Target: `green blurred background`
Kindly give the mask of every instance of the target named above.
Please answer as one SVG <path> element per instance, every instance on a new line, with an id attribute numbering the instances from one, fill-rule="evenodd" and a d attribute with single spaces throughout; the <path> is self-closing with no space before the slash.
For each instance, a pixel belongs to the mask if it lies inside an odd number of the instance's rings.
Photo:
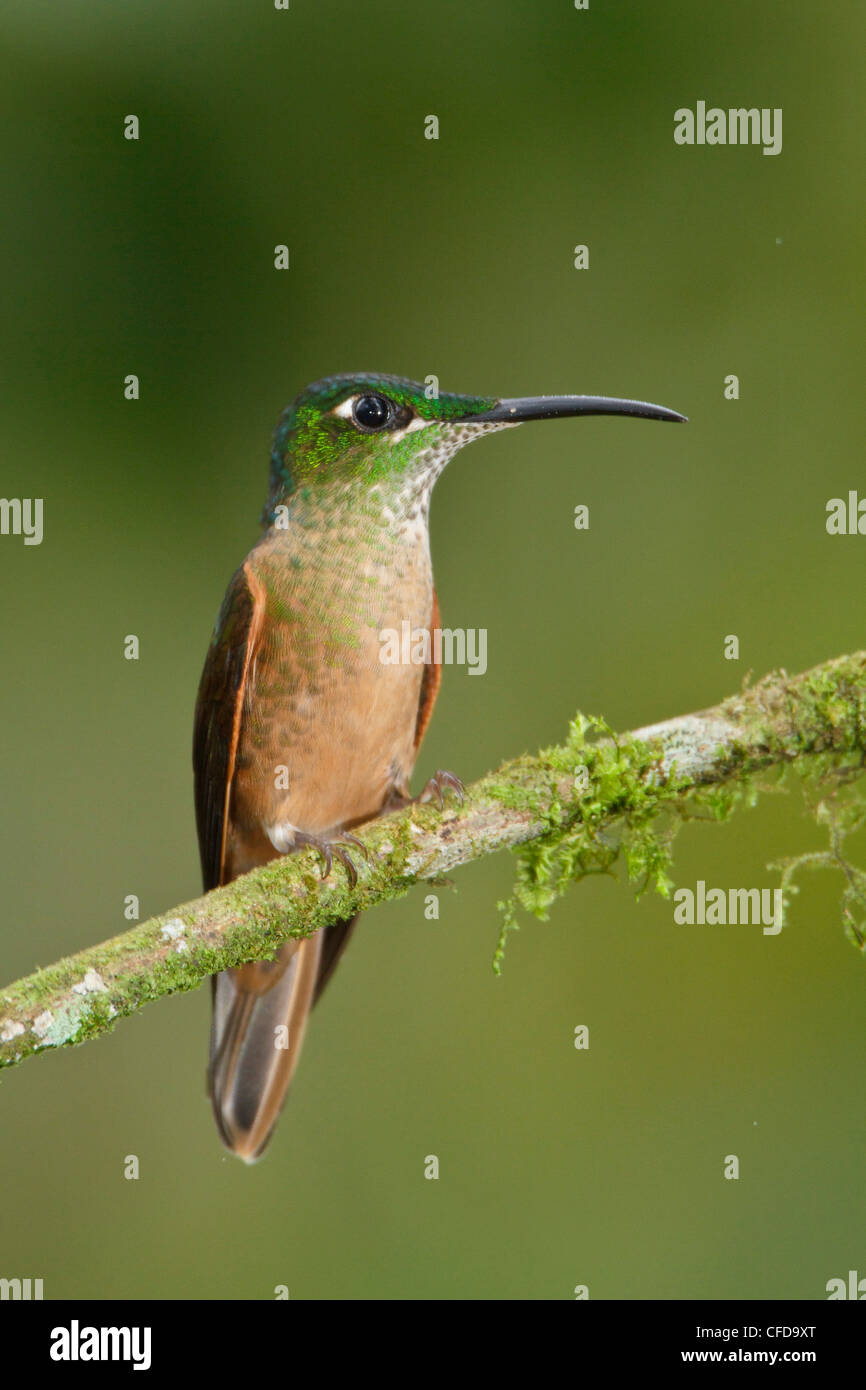
<path id="1" fill-rule="evenodd" d="M 6 981 L 124 929 L 123 896 L 138 893 L 144 917 L 196 895 L 199 885 L 190 767 L 191 717 L 201 664 L 226 581 L 257 536 L 272 426 L 285 403 L 310 379 L 347 369 L 438 375 L 443 389 L 506 395 L 584 391 L 647 397 L 689 413 L 687 428 L 597 418 L 532 426 L 472 445 L 438 484 L 431 517 L 434 559 L 445 625 L 488 628 L 489 668 L 484 680 L 450 667 L 417 770 L 417 786 L 439 765 L 472 779 L 507 756 L 560 739 L 577 706 L 623 729 L 707 705 L 778 664 L 794 671 L 862 645 L 863 538 L 826 536 L 825 501 L 863 484 L 861 410 L 864 244 L 861 197 L 864 11 L 796 0 L 695 7 L 667 0 L 575 10 L 568 0 L 407 3 L 218 3 L 6 0 L 3 15 L 3 494 L 45 498 L 45 543 L 0 538 L 3 673 L 2 976 Z M 222 1153 L 204 1092 L 210 990 L 153 1005 L 104 1040 L 8 1072 L 0 1089 L 0 1276 L 44 1277 L 46 1297 L 270 1298 L 281 1283 L 297 1298 L 569 1298 L 580 1283 L 596 1298 L 823 1298 L 827 1279 L 866 1268 L 862 1197 L 864 968 L 840 927 L 837 883 L 826 874 L 806 882 L 780 937 L 747 927 L 675 927 L 671 905 L 610 879 L 589 881 L 511 940 L 501 980 L 490 963 L 513 866 L 503 855 L 459 872 L 428 923 L 421 891 L 367 916 L 315 1016 L 289 1103 L 266 1159 L 251 1170 Z M 775 886 L 769 860 L 822 843 L 795 790 L 723 826 L 689 826 L 677 842 L 680 885 Z M 697 102 L 784 108 L 784 148 L 680 148 L 673 143 L 673 110 Z M 590 245 L 590 270 L 572 269 L 574 244 Z M 291 271 L 273 269 L 274 245 L 290 245 Z M 123 660 L 125 634 L 140 636 L 141 661 Z M 725 634 L 740 636 L 741 661 L 723 660 Z M 123 400 L 123 377 L 140 375 L 141 400 Z M 577 503 L 591 506 L 590 532 L 572 528 Z M 741 400 L 723 399 L 726 374 L 740 375 Z M 126 113 L 142 122 L 137 144 L 122 138 Z M 124 1155 L 139 1155 L 141 1179 L 124 1180 Z M 728 1153 L 740 1156 L 740 1181 L 722 1178 Z M 590 1026 L 589 1052 L 572 1047 L 578 1023 Z M 429 113 L 440 116 L 439 142 L 422 138 Z M 440 1157 L 440 1180 L 423 1178 L 429 1153 Z"/>

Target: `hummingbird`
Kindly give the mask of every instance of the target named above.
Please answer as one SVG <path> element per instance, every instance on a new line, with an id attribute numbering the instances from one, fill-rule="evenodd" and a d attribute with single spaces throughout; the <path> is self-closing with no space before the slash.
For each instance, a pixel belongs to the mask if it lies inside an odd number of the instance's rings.
<path id="1" fill-rule="evenodd" d="M 448 462 L 464 445 L 486 434 L 538 420 L 608 414 L 681 422 L 686 416 L 643 401 L 580 395 L 509 398 L 431 393 L 427 386 L 397 376 L 361 373 L 329 377 L 307 386 L 283 412 L 274 435 L 262 536 L 231 579 L 214 628 L 196 701 L 193 756 L 197 829 L 206 892 L 277 857 L 311 845 L 319 854 L 324 878 L 336 859 L 354 882 L 354 827 L 410 802 L 410 777 L 439 689 L 442 668 L 433 659 L 383 662 L 381 633 L 435 631 L 441 623 L 432 572 L 428 521 L 431 490 Z M 248 1163 L 258 1159 L 270 1139 L 297 1064 L 310 1010 L 322 993 L 356 925 L 356 917 L 282 944 L 273 959 L 245 964 L 214 976 L 208 1086 L 218 1130 L 227 1148 Z M 439 769 L 415 800 L 443 802 L 444 792 L 462 798 L 462 784 L 453 773 Z"/>

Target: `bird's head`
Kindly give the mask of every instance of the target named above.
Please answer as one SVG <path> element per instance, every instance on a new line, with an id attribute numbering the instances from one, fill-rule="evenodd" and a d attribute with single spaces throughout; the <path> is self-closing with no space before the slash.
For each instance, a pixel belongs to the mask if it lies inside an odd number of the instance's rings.
<path id="1" fill-rule="evenodd" d="M 533 420 L 592 414 L 618 414 L 681 422 L 685 417 L 663 407 L 637 401 L 591 396 L 545 396 L 508 399 L 441 393 L 429 386 L 391 375 L 357 374 L 326 378 L 306 387 L 283 413 L 275 434 L 271 458 L 271 491 L 268 508 L 288 499 L 298 490 L 353 485 L 393 489 L 426 497 L 447 462 L 463 445 L 485 433 Z"/>

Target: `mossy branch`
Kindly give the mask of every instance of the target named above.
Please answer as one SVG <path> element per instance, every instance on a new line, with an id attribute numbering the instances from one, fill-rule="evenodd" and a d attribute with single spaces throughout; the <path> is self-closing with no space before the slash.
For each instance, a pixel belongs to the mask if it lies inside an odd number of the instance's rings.
<path id="1" fill-rule="evenodd" d="M 317 855 L 308 850 L 276 861 L 214 891 L 0 990 L 0 1066 L 10 1066 L 33 1054 L 95 1037 L 152 1000 L 195 987 L 216 971 L 254 959 L 268 958 L 287 937 L 310 935 L 320 927 L 406 893 L 419 880 L 431 880 L 502 848 L 522 848 L 516 889 L 506 906 L 506 929 L 518 904 L 540 913 L 574 879 L 609 867 L 623 853 L 631 877 L 668 892 L 670 827 L 691 814 L 724 816 L 749 796 L 757 775 L 791 763 L 849 777 L 859 775 L 866 757 L 866 651 L 838 658 L 795 677 L 778 671 L 713 708 L 617 736 L 600 721 L 577 716 L 565 744 L 511 761 L 468 788 L 463 806 L 416 806 L 370 823 L 358 832 L 369 852 L 353 887 L 339 864 L 323 882 Z M 851 909 L 863 901 L 863 874 L 844 864 L 848 880 L 847 913 L 855 941 L 862 946 L 863 936 Z M 830 861 L 840 824 L 821 802 L 823 819 L 832 821 Z M 848 814 L 845 830 L 858 819 Z M 785 863 L 788 886 L 793 868 Z"/>

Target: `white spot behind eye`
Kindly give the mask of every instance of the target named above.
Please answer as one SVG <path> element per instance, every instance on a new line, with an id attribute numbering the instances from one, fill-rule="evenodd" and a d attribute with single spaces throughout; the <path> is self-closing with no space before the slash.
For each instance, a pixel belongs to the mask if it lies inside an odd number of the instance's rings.
<path id="1" fill-rule="evenodd" d="M 431 422 L 416 416 L 404 427 L 398 430 L 389 432 L 388 437 L 391 443 L 398 443 L 410 433 L 427 427 Z"/>

